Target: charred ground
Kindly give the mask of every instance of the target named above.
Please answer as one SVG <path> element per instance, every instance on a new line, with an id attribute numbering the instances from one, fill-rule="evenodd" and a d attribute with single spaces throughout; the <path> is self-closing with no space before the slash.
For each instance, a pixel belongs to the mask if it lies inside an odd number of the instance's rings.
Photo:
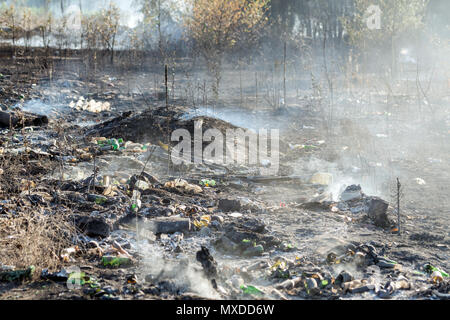
<path id="1" fill-rule="evenodd" d="M 55 57 L 50 60 L 54 70 L 50 79 L 47 70 L 32 70 L 34 63 L 2 59 L 1 98 L 2 109 L 19 120 L 14 128 L 3 127 L 1 141 L 1 261 L 0 292 L 2 299 L 189 299 L 193 298 L 284 299 L 413 299 L 448 298 L 448 277 L 440 277 L 425 267 L 427 263 L 445 272 L 450 270 L 449 258 L 448 207 L 449 103 L 445 81 L 427 96 L 427 104 L 418 103 L 416 94 L 408 94 L 409 81 L 401 82 L 395 93 L 382 91 L 374 78 L 372 88 L 357 82 L 350 90 L 336 89 L 331 119 L 327 96 L 308 88 L 289 87 L 284 106 L 273 106 L 270 92 L 255 94 L 255 73 L 241 74 L 230 67 L 224 72 L 221 102 L 212 104 L 210 93 L 201 79 L 204 69 L 174 69 L 174 91 L 170 91 L 168 106 L 164 101 L 163 66 L 157 64 L 140 72 L 105 69 L 88 78 L 73 64 Z M 280 128 L 281 170 L 278 176 L 259 176 L 257 167 L 201 165 L 167 168 L 167 129 L 185 128 L 192 132 L 194 119 L 203 118 L 204 128 Z M 368 212 L 375 195 L 389 202 L 386 225 L 378 227 Z M 110 110 L 97 113 L 69 108 L 70 101 L 78 102 L 80 97 L 110 103 Z M 339 196 L 349 185 L 361 185 L 363 194 L 350 201 L 340 201 Z M 81 288 L 69 289 L 66 281 L 72 275 L 69 266 L 77 266 L 81 272 Z M 396 234 L 397 222 L 396 177 L 401 181 L 401 234 Z M 26 125 L 19 119 L 34 118 L 37 114 L 48 116 L 48 124 Z M 123 139 L 117 151 L 105 139 Z M 141 206 L 135 210 L 133 191 L 139 191 Z M 216 185 L 206 187 L 199 182 L 203 179 L 213 179 Z M 317 179 L 333 176 L 331 181 L 318 184 Z M 312 81 L 309 77 L 300 77 L 298 83 Z M 27 268 L 32 265 L 37 269 L 31 274 Z M 107 261 L 119 264 L 112 269 Z M 202 246 L 208 249 L 198 256 Z"/>

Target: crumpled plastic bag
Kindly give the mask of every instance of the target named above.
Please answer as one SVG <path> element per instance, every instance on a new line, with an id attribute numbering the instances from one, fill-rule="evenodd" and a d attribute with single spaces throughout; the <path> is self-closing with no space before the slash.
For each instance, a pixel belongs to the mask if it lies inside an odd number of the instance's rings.
<path id="1" fill-rule="evenodd" d="M 211 217 L 208 215 L 202 215 L 199 220 L 195 219 L 193 222 L 193 223 L 196 227 L 200 229 L 204 227 L 207 227 L 211 222 Z"/>
<path id="2" fill-rule="evenodd" d="M 69 105 L 70 108 L 75 109 L 79 111 L 83 110 L 95 113 L 99 113 L 105 111 L 109 111 L 111 107 L 110 103 L 108 102 L 104 102 L 94 101 L 96 100 L 92 99 L 89 101 L 85 100 L 83 96 L 76 102 L 72 101 Z"/>
<path id="3" fill-rule="evenodd" d="M 181 179 L 175 179 L 177 180 L 170 181 L 166 183 L 165 183 L 164 187 L 167 188 L 178 188 L 183 189 L 188 192 L 191 192 L 195 194 L 201 193 L 203 190 L 201 187 L 196 185 L 190 184 L 185 180 Z"/>

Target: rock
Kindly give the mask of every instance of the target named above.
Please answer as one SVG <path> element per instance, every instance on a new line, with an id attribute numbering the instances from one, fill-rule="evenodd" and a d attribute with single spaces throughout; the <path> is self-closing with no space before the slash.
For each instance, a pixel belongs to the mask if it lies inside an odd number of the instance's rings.
<path id="1" fill-rule="evenodd" d="M 350 292 L 355 294 L 362 293 L 373 290 L 375 290 L 375 285 L 373 284 L 368 284 L 370 285 L 366 285 L 355 288 L 349 289 Z"/>
<path id="2" fill-rule="evenodd" d="M 364 206 L 358 206 L 350 208 L 350 212 L 353 214 L 356 214 L 366 211 L 366 207 Z"/>
<path id="3" fill-rule="evenodd" d="M 252 232 L 259 233 L 265 233 L 266 231 L 266 227 L 265 223 L 261 220 L 257 219 L 248 219 L 240 226 L 243 228 Z"/>
<path id="4" fill-rule="evenodd" d="M 170 206 L 151 205 L 147 207 L 140 211 L 142 215 L 148 218 L 151 217 L 169 217 L 175 214 L 176 209 Z"/>
<path id="5" fill-rule="evenodd" d="M 238 200 L 228 199 L 220 199 L 218 205 L 218 209 L 224 212 L 240 211 L 242 207 L 241 204 L 242 203 Z"/>
<path id="6" fill-rule="evenodd" d="M 391 223 L 390 222 L 387 215 L 387 211 L 389 204 L 385 201 L 377 197 L 370 198 L 368 213 L 369 218 L 374 221 L 375 225 L 379 227 L 385 228 L 389 227 Z"/>
<path id="7" fill-rule="evenodd" d="M 411 288 L 411 284 L 405 279 L 400 279 L 393 283 L 395 289 L 398 290 L 410 290 Z"/>
<path id="8" fill-rule="evenodd" d="M 178 292 L 178 286 L 175 281 L 176 280 L 171 279 L 168 279 L 158 282 L 157 286 L 160 292 L 167 292 L 175 294 L 179 293 Z"/>
<path id="9" fill-rule="evenodd" d="M 243 252 L 243 255 L 246 256 L 250 257 L 255 256 L 261 256 L 264 252 L 264 247 L 261 245 L 256 245 L 258 246 L 254 246 L 250 247 Z"/>
<path id="10" fill-rule="evenodd" d="M 204 227 L 200 230 L 199 234 L 204 237 L 208 237 L 211 236 L 212 232 L 212 230 L 208 227 Z"/>
<path id="11" fill-rule="evenodd" d="M 218 215 L 212 215 L 211 217 L 211 221 L 216 221 L 220 223 L 221 224 L 223 224 L 224 220 L 224 218 L 222 216 Z"/>
<path id="12" fill-rule="evenodd" d="M 216 241 L 215 246 L 222 249 L 226 252 L 227 252 L 231 253 L 236 251 L 238 249 L 238 245 L 227 237 L 226 236 L 222 236 Z"/>
<path id="13" fill-rule="evenodd" d="M 145 228 L 149 229 L 155 234 L 172 234 L 176 232 L 186 233 L 191 231 L 191 223 L 189 218 L 167 217 L 162 217 L 160 218 L 156 218 L 145 222 Z"/>
<path id="14" fill-rule="evenodd" d="M 111 227 L 110 226 L 103 217 L 97 218 L 98 217 L 76 216 L 74 218 L 74 222 L 77 228 L 90 237 L 96 237 L 105 238 L 109 236 L 111 231 Z"/>
<path id="15" fill-rule="evenodd" d="M 350 209 L 347 203 L 345 202 L 339 202 L 337 206 L 337 208 L 341 211 L 345 211 L 350 210 Z"/>
<path id="16" fill-rule="evenodd" d="M 351 185 L 346 188 L 342 194 L 341 193 L 340 199 L 345 202 L 349 201 L 362 199 L 363 196 L 361 187 L 360 185 L 356 186 L 357 185 Z"/>
<path id="17" fill-rule="evenodd" d="M 337 277 L 336 279 L 336 283 L 339 284 L 343 284 L 352 281 L 354 279 L 352 275 L 350 273 L 346 271 L 342 271 Z"/>
<path id="18" fill-rule="evenodd" d="M 379 260 L 376 265 L 381 268 L 386 268 L 391 269 L 396 268 L 394 267 L 398 264 L 394 263 L 384 260 Z"/>
<path id="19" fill-rule="evenodd" d="M 219 230 L 219 232 L 222 228 L 222 225 L 217 221 L 211 221 L 211 225 L 210 223 L 211 228 L 216 229 L 214 230 Z"/>
<path id="20" fill-rule="evenodd" d="M 233 275 L 231 279 L 231 282 L 233 286 L 234 287 L 238 289 L 245 283 L 242 277 L 238 275 Z"/>
<path id="21" fill-rule="evenodd" d="M 224 234 L 230 239 L 234 242 L 239 245 L 240 249 L 244 250 L 248 249 L 250 245 L 257 244 L 263 245 L 266 250 L 272 248 L 281 244 L 281 240 L 277 238 L 272 235 L 268 234 L 264 224 L 259 221 L 255 219 L 248 220 L 243 222 L 244 221 L 233 222 L 224 227 Z"/>

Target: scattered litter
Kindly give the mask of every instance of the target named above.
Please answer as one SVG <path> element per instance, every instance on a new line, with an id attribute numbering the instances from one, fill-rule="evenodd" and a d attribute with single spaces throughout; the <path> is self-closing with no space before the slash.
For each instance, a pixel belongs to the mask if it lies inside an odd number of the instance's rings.
<path id="1" fill-rule="evenodd" d="M 169 151 L 169 147 L 168 145 L 163 143 L 164 142 L 158 141 L 158 145 L 163 149 L 166 151 Z"/>
<path id="2" fill-rule="evenodd" d="M 247 295 L 251 295 L 262 296 L 264 295 L 264 292 L 257 288 L 257 287 L 249 285 L 247 286 L 243 285 L 239 288 L 241 288 L 243 293 Z"/>
<path id="3" fill-rule="evenodd" d="M 106 267 L 121 267 L 128 266 L 132 265 L 133 262 L 132 261 L 129 257 L 123 256 L 103 256 L 102 259 L 102 265 Z"/>
<path id="4" fill-rule="evenodd" d="M 75 109 L 79 111 L 88 111 L 94 113 L 98 113 L 106 111 L 110 111 L 111 107 L 110 103 L 108 102 L 98 102 L 93 99 L 89 101 L 85 100 L 85 98 L 81 96 L 77 102 L 73 101 L 69 104 L 69 108 Z"/>
<path id="5" fill-rule="evenodd" d="M 416 178 L 414 179 L 417 184 L 422 185 L 426 185 L 426 184 L 425 180 L 424 180 L 420 178 Z"/>
<path id="6" fill-rule="evenodd" d="M 73 246 L 75 247 L 71 247 L 63 250 L 62 249 L 61 258 L 64 262 L 69 262 L 71 257 L 72 256 L 76 254 L 76 253 L 80 251 L 81 250 L 77 247 L 79 246 Z"/>
<path id="7" fill-rule="evenodd" d="M 237 212 L 232 212 L 234 213 L 230 213 L 229 216 L 235 218 L 239 218 L 243 216 L 242 214 Z"/>
<path id="8" fill-rule="evenodd" d="M 124 142 L 122 138 L 117 139 L 113 138 L 114 139 L 97 140 L 97 144 L 102 148 L 105 149 L 111 149 L 115 151 L 119 150 L 120 149 L 124 149 L 124 147 L 122 147 Z"/>
<path id="9" fill-rule="evenodd" d="M 440 273 L 441 276 L 447 278 L 449 277 L 449 274 L 430 264 L 426 264 L 425 266 L 424 264 L 424 270 L 429 274 L 434 274 L 435 272 Z"/>
<path id="10" fill-rule="evenodd" d="M 177 180 L 170 181 L 164 184 L 164 188 L 169 188 L 184 189 L 184 191 L 189 192 L 196 194 L 204 192 L 203 191 L 203 189 L 199 186 L 191 184 L 189 184 L 186 180 L 180 179 L 175 179 Z"/>
<path id="11" fill-rule="evenodd" d="M 199 220 L 195 219 L 193 222 L 194 225 L 199 229 L 201 229 L 208 226 L 211 222 L 211 216 L 207 215 L 203 215 L 205 216 L 201 216 Z"/>
<path id="12" fill-rule="evenodd" d="M 198 183 L 202 186 L 207 187 L 215 187 L 216 185 L 216 181 L 211 179 L 203 179 Z"/>
<path id="13" fill-rule="evenodd" d="M 312 184 L 323 185 L 331 185 L 333 182 L 333 176 L 329 173 L 315 173 L 311 178 L 309 182 Z"/>
<path id="14" fill-rule="evenodd" d="M 35 266 L 31 266 L 24 270 L 22 270 L 0 271 L 0 282 L 17 282 L 25 280 L 31 280 L 35 270 Z"/>

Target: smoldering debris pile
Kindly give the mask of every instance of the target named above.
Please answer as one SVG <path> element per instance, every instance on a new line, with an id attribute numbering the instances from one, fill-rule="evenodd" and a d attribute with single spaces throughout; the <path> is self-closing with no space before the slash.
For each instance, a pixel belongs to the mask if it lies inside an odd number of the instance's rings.
<path id="1" fill-rule="evenodd" d="M 129 112 L 124 113 L 120 116 L 98 125 L 87 132 L 87 136 L 122 137 L 125 139 L 137 142 L 150 141 L 156 142 L 162 139 L 165 141 L 164 137 L 167 136 L 167 132 L 172 132 L 177 129 L 187 129 L 193 138 L 194 136 L 195 121 L 201 121 L 203 131 L 214 128 L 225 132 L 226 129 L 233 129 L 238 128 L 222 120 L 209 117 L 200 117 L 189 119 L 183 119 L 183 116 L 186 112 L 186 108 L 178 106 L 170 106 L 169 110 L 163 106 L 158 107 L 160 108 L 145 111 L 134 114 Z"/>

